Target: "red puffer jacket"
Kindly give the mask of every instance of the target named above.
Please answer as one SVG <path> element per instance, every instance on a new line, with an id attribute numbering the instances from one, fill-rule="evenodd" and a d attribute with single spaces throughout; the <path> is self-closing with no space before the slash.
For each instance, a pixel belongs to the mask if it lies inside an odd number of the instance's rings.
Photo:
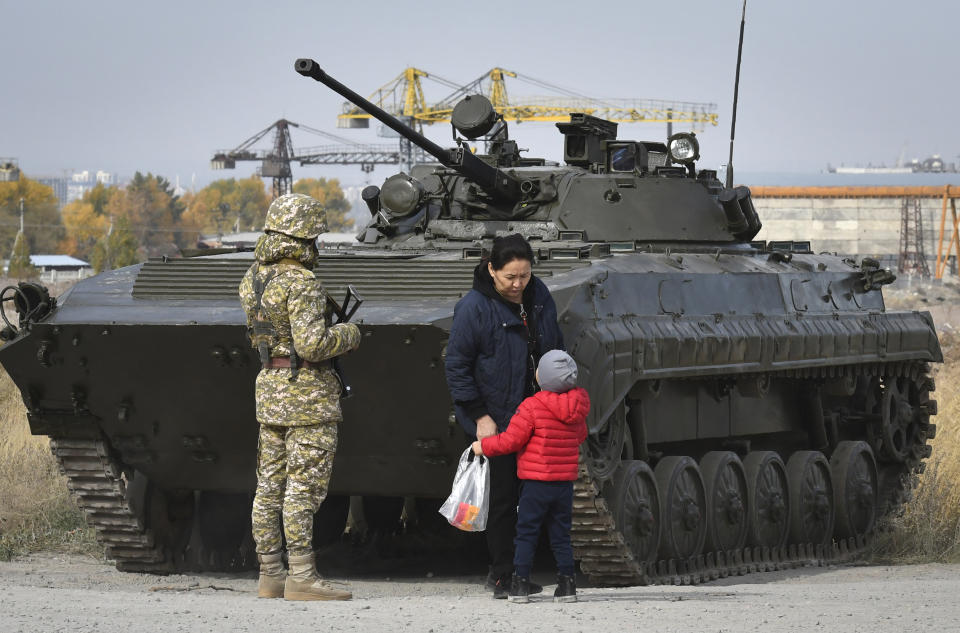
<path id="1" fill-rule="evenodd" d="M 518 478 L 523 479 L 545 481 L 572 481 L 577 479 L 579 447 L 588 434 L 585 419 L 590 407 L 589 396 L 584 389 L 576 387 L 564 393 L 541 391 L 523 401 L 510 421 L 508 428 L 502 433 L 483 439 L 481 443 L 484 455 L 495 456 L 518 452 L 517 464 Z"/>

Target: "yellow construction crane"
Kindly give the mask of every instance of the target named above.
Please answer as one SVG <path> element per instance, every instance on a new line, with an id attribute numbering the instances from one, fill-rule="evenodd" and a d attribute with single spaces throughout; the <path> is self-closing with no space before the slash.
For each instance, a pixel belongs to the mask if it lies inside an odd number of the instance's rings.
<path id="1" fill-rule="evenodd" d="M 429 78 L 448 87 L 459 88 L 458 84 L 413 67 L 408 67 L 392 80 L 379 88 L 367 99 L 394 116 L 414 121 L 419 120 L 423 113 L 429 109 L 424 96 L 421 78 Z M 371 117 L 352 103 L 344 102 L 342 113 L 338 117 L 338 128 L 367 128 Z"/>
<path id="2" fill-rule="evenodd" d="M 485 73 L 475 80 L 463 86 L 416 68 L 410 67 L 372 94 L 368 99 L 392 115 L 420 124 L 449 122 L 453 107 L 460 98 L 469 94 L 482 94 L 490 99 L 496 109 L 506 120 L 522 122 L 530 121 L 557 122 L 568 121 L 570 112 L 581 112 L 616 122 L 690 123 L 695 129 L 718 124 L 716 104 L 643 99 L 600 99 L 588 97 L 522 74 L 497 67 Z M 504 80 L 508 77 L 557 93 L 561 96 L 522 98 L 510 100 Z M 352 104 L 346 102 L 338 119 L 339 127 L 368 127 L 370 116 Z M 421 78 L 427 78 L 447 86 L 455 88 L 454 92 L 435 104 L 426 104 Z"/>

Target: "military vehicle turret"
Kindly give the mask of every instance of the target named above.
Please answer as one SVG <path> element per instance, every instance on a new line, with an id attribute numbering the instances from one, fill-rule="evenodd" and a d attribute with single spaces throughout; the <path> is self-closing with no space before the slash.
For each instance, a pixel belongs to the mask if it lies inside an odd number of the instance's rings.
<path id="1" fill-rule="evenodd" d="M 747 187 L 724 187 L 713 170 L 699 169 L 696 136 L 676 133 L 667 142 L 618 140 L 615 124 L 579 113 L 559 125 L 565 164 L 524 157 L 490 101 L 470 95 L 452 111 L 456 148 L 441 148 L 302 59 L 295 71 L 325 84 L 436 158 L 362 192 L 372 217 L 355 244 L 323 249 L 316 273 L 335 298 L 353 283 L 366 300 L 355 316 L 365 341 L 341 363 L 355 394 L 343 402 L 344 417 L 329 499 L 318 515 L 318 539 L 341 533 L 346 516 L 346 495 L 361 496 L 382 512 L 397 498 L 443 499 L 468 438 L 454 419 L 442 361 L 455 303 L 470 288 L 473 269 L 494 236 L 519 232 L 531 242 L 538 259 L 534 269 L 556 299 L 565 340 L 593 403 L 576 492 L 573 543 L 582 570 L 596 583 L 688 582 L 826 559 L 863 546 L 880 519 L 897 509 L 929 450 L 936 404 L 928 364 L 943 360 L 929 313 L 886 311 L 880 287 L 893 279 L 873 261 L 812 253 L 808 241 L 753 242 L 761 226 Z M 256 426 L 252 399 L 258 360 L 246 337 L 236 289 L 253 256 L 241 252 L 210 257 L 153 260 L 86 279 L 54 301 L 30 284 L 9 292 L 20 314 L 19 326 L 8 328 L 0 359 L 22 392 L 33 433 L 48 435 L 79 502 L 120 568 L 158 571 L 250 565 L 247 518 L 254 482 Z"/>

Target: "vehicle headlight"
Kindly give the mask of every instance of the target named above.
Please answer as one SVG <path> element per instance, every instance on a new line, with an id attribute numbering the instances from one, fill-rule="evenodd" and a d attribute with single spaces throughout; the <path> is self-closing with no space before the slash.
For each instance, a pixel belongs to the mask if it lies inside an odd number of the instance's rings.
<path id="1" fill-rule="evenodd" d="M 699 158 L 699 145 L 694 133 L 678 133 L 673 135 L 669 139 L 668 144 L 671 161 L 675 163 L 686 164 L 692 163 Z"/>
<path id="2" fill-rule="evenodd" d="M 491 102 L 482 95 L 469 95 L 455 105 L 451 117 L 451 121 L 455 129 L 469 139 L 476 139 L 489 133 L 497 121 L 497 114 Z"/>
<path id="3" fill-rule="evenodd" d="M 417 180 L 404 173 L 400 173 L 387 178 L 382 187 L 380 193 L 381 207 L 391 216 L 396 218 L 408 216 L 419 207 L 424 192 L 422 184 Z"/>

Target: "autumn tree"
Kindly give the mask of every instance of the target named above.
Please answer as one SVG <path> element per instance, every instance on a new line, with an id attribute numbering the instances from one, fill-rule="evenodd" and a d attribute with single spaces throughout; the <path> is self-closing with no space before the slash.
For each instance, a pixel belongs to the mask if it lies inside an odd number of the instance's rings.
<path id="1" fill-rule="evenodd" d="M 173 255 L 177 253 L 180 246 L 185 245 L 186 241 L 181 224 L 181 218 L 184 208 L 178 196 L 174 195 L 173 188 L 165 178 L 149 174 L 143 175 L 138 171 L 127 186 L 114 192 L 110 196 L 105 208 L 105 214 L 116 222 L 125 218 L 128 229 L 145 249 L 148 256 Z"/>
<path id="2" fill-rule="evenodd" d="M 101 182 L 85 193 L 82 199 L 66 204 L 62 211 L 62 221 L 64 226 L 65 236 L 60 245 L 59 252 L 68 253 L 81 259 L 89 261 L 95 244 L 107 233 L 110 221 L 105 212 L 111 196 L 118 192 L 116 187 L 105 187 Z"/>
<path id="3" fill-rule="evenodd" d="M 8 268 L 8 276 L 17 279 L 28 279 L 36 277 L 39 273 L 38 269 L 31 263 L 28 242 L 24 234 L 18 232 L 15 238 L 13 249 Z"/>
<path id="4" fill-rule="evenodd" d="M 117 190 L 116 186 L 107 187 L 99 181 L 94 187 L 84 192 L 83 201 L 92 205 L 95 213 L 99 215 L 104 215 L 105 211 L 110 198 Z"/>
<path id="5" fill-rule="evenodd" d="M 348 231 L 353 228 L 354 220 L 347 215 L 352 205 L 346 199 L 337 179 L 329 179 L 321 178 L 317 179 L 307 178 L 296 181 L 293 185 L 293 192 L 309 195 L 319 201 L 326 210 L 326 218 L 329 232 L 341 232 Z"/>
<path id="6" fill-rule="evenodd" d="M 58 245 L 63 236 L 63 230 L 56 196 L 51 188 L 27 177 L 21 173 L 18 181 L 10 182 L 0 182 L 0 253 L 10 253 L 19 230 L 20 199 L 24 200 L 24 222 L 27 241 L 26 248 L 35 254 L 56 253 Z"/>
<path id="7" fill-rule="evenodd" d="M 139 250 L 140 245 L 134 233 L 130 230 L 129 221 L 126 217 L 121 216 L 114 223 L 111 229 L 98 240 L 92 249 L 90 261 L 95 271 L 99 272 L 131 265 L 141 261 Z"/>
<path id="8" fill-rule="evenodd" d="M 270 199 L 261 178 L 257 176 L 245 179 L 224 179 L 215 181 L 195 194 L 185 194 L 183 201 L 186 209 L 183 214 L 183 228 L 194 229 L 197 233 L 206 232 L 221 234 L 238 231 L 250 231 L 262 229 Z"/>

